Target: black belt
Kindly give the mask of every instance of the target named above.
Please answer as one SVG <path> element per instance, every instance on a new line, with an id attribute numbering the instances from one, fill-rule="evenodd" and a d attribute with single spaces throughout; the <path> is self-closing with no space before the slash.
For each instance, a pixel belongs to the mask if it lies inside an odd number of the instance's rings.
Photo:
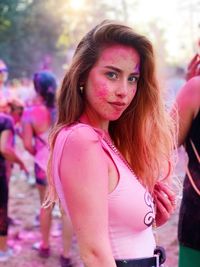
<path id="1" fill-rule="evenodd" d="M 161 266 L 159 264 L 159 258 L 155 256 L 153 257 L 137 259 L 120 260 L 115 260 L 117 267 L 157 267 Z"/>

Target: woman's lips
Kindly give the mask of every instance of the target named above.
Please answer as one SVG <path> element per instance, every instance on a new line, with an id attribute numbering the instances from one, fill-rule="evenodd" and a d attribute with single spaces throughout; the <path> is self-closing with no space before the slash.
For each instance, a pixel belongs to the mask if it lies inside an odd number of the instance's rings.
<path id="1" fill-rule="evenodd" d="M 116 109 L 120 109 L 120 110 L 124 108 L 126 105 L 124 102 L 120 102 L 116 101 L 117 102 L 109 102 L 109 104 L 110 104 L 116 108 Z"/>

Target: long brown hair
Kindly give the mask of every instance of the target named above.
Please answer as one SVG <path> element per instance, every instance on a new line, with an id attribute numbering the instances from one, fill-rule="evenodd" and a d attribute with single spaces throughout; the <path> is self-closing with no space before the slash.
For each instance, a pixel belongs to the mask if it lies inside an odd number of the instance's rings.
<path id="1" fill-rule="evenodd" d="M 171 120 L 165 110 L 161 93 L 156 80 L 155 71 L 155 61 L 153 49 L 151 42 L 144 36 L 137 33 L 131 28 L 125 25 L 111 21 L 106 20 L 99 24 L 85 35 L 78 45 L 74 54 L 71 65 L 66 74 L 63 81 L 58 98 L 58 120 L 52 132 L 50 140 L 51 148 L 51 156 L 57 135 L 62 127 L 69 125 L 78 120 L 84 109 L 84 99 L 80 92 L 80 85 L 86 81 L 89 73 L 101 54 L 101 52 L 104 48 L 113 44 L 119 44 L 132 47 L 140 54 L 140 77 L 138 82 L 136 95 L 129 106 L 118 120 L 110 122 L 109 127 L 109 132 L 115 144 L 130 164 L 136 174 L 145 186 L 146 185 L 151 190 L 164 168 L 167 162 L 171 160 L 171 154 L 174 147 L 173 131 L 173 125 Z M 56 197 L 53 179 L 51 171 L 51 165 L 52 157 L 50 157 L 48 170 L 49 184 L 50 190 L 49 199 L 53 201 Z"/>

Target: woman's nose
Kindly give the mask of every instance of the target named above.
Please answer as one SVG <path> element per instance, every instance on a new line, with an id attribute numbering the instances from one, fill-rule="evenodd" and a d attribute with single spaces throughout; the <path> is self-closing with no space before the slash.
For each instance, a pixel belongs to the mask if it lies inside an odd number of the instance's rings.
<path id="1" fill-rule="evenodd" d="M 120 96 L 126 96 L 128 92 L 128 85 L 127 81 L 122 81 L 122 82 L 118 84 L 116 91 L 116 94 Z"/>

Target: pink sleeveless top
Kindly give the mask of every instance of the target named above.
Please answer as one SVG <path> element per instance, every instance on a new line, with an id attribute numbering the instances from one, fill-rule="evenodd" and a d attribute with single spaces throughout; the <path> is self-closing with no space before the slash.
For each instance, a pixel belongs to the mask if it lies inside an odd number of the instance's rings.
<path id="1" fill-rule="evenodd" d="M 134 174 L 127 166 L 123 160 L 119 156 L 107 143 L 98 129 L 95 129 L 88 125 L 79 123 L 61 130 L 57 137 L 54 149 L 53 158 L 53 166 L 52 164 L 54 180 L 57 192 L 62 205 L 67 214 L 68 213 L 67 204 L 65 200 L 63 191 L 59 175 L 59 167 L 63 149 L 65 142 L 70 141 L 69 135 L 78 129 L 79 134 L 83 131 L 90 129 L 91 133 L 97 135 L 100 143 L 102 147 L 109 155 L 115 164 L 119 174 L 119 182 L 113 191 L 108 194 L 109 216 L 109 235 L 114 258 L 117 259 L 127 259 L 134 258 L 151 257 L 155 248 L 155 241 L 152 229 L 152 224 L 155 217 L 154 207 L 152 198 L 148 191 L 143 187 Z"/>

